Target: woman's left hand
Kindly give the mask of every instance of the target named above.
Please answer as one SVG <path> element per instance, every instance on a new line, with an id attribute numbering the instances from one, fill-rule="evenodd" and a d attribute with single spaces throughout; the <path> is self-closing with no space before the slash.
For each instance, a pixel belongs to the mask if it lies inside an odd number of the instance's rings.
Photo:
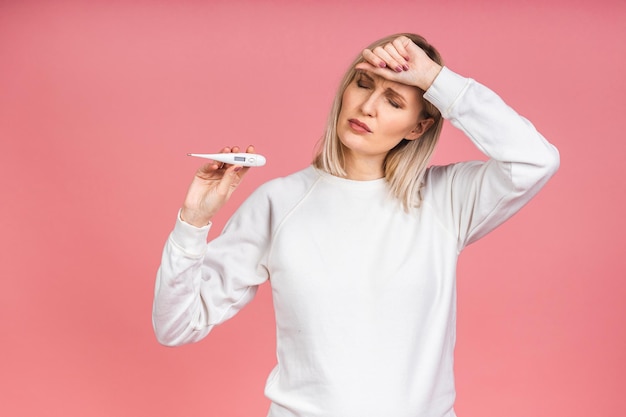
<path id="1" fill-rule="evenodd" d="M 425 91 L 431 86 L 434 80 L 441 70 L 442 66 L 433 61 L 424 51 L 406 36 L 399 36 L 391 42 L 373 49 L 365 49 L 362 54 L 365 61 L 356 65 L 357 69 L 368 71 L 380 76 L 386 79 L 408 85 L 415 86 Z"/>

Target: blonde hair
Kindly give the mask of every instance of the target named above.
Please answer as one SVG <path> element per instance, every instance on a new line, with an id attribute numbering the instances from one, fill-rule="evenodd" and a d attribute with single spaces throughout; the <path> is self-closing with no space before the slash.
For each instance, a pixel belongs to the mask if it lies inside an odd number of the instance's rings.
<path id="1" fill-rule="evenodd" d="M 389 186 L 391 194 L 399 200 L 407 211 L 412 207 L 418 207 L 421 202 L 420 190 L 423 185 L 423 179 L 430 159 L 433 153 L 443 125 L 443 119 L 438 109 L 433 105 L 422 98 L 422 105 L 423 109 L 420 117 L 433 119 L 434 123 L 416 140 L 403 140 L 388 152 L 383 164 L 384 176 Z M 320 142 L 313 164 L 317 168 L 338 177 L 347 177 L 343 150 L 343 146 L 337 135 L 337 122 L 341 109 L 343 94 L 356 75 L 355 66 L 364 60 L 360 55 L 352 63 L 342 79 L 334 100 L 328 119 L 325 133 Z M 426 52 L 431 59 L 443 66 L 443 61 L 438 51 L 421 36 L 415 34 L 403 33 L 386 37 L 371 44 L 367 49 L 373 49 L 391 42 L 399 36 L 406 36 Z"/>

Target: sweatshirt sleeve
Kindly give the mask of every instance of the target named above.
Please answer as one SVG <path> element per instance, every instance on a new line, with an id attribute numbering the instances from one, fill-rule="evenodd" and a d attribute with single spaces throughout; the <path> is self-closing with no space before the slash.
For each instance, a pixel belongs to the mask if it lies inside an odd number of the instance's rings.
<path id="1" fill-rule="evenodd" d="M 463 77 L 444 67 L 424 97 L 438 108 L 446 119 L 466 134 L 479 150 L 489 158 L 486 162 L 477 161 L 465 162 L 442 167 L 433 167 L 428 174 L 426 187 L 431 193 L 432 200 L 453 234 L 457 237 L 459 250 L 483 236 L 504 222 L 527 203 L 546 183 L 559 167 L 559 152 L 535 128 L 532 124 L 503 102 L 497 94 L 474 80 Z"/>
<path id="2" fill-rule="evenodd" d="M 198 341 L 206 336 L 213 327 L 231 318 L 254 298 L 258 286 L 268 279 L 268 273 L 265 267 L 265 256 L 269 243 L 269 205 L 265 196 L 258 189 L 249 199 L 245 201 L 228 222 L 221 235 L 207 243 L 207 237 L 210 227 L 197 228 L 182 221 L 179 216 L 171 233 L 166 241 L 156 279 L 152 318 L 155 335 L 160 343 L 170 347 Z"/>

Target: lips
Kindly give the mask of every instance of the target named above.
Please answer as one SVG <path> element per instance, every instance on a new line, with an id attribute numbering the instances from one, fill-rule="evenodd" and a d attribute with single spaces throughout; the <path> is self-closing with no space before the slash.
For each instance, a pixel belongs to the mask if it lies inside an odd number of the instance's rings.
<path id="1" fill-rule="evenodd" d="M 368 125 L 362 122 L 357 119 L 349 119 L 348 121 L 351 126 L 353 129 L 358 131 L 371 133 L 372 132 Z"/>

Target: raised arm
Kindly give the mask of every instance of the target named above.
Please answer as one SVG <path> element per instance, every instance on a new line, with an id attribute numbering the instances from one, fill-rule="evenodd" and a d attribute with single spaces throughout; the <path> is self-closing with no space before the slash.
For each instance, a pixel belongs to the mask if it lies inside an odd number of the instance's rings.
<path id="1" fill-rule="evenodd" d="M 451 216 L 460 248 L 480 238 L 502 223 L 530 201 L 558 169 L 560 160 L 558 151 L 535 128 L 531 123 L 506 104 L 496 93 L 472 79 L 465 78 L 444 68 L 424 97 L 439 108 L 445 118 L 467 135 L 479 150 L 490 159 L 485 162 L 475 161 L 434 168 L 429 177 L 431 191 L 436 194 L 433 199 L 442 211 Z"/>
<path id="2" fill-rule="evenodd" d="M 555 147 L 546 141 L 530 122 L 515 112 L 493 91 L 471 79 L 463 77 L 434 62 L 416 45 L 408 38 L 401 36 L 385 46 L 362 52 L 365 62 L 356 66 L 391 80 L 418 87 L 425 91 L 424 98 L 436 106 L 445 118 L 467 135 L 482 153 L 490 159 L 486 162 L 469 162 L 434 168 L 429 172 L 425 191 L 431 195 L 429 199 L 457 239 L 459 249 L 483 236 L 510 217 L 531 199 L 557 170 L 559 165 L 559 154 Z"/>
<path id="3" fill-rule="evenodd" d="M 161 264 L 157 273 L 152 317 L 155 334 L 160 343 L 171 346 L 198 341 L 208 333 L 213 325 L 220 323 L 231 317 L 253 298 L 257 286 L 267 278 L 257 268 L 262 256 L 266 235 L 263 231 L 268 219 L 263 219 L 263 210 L 256 211 L 251 215 L 244 209 L 226 226 L 231 230 L 207 244 L 207 237 L 210 227 L 210 220 L 229 198 L 239 184 L 248 169 L 239 166 L 215 163 L 209 163 L 198 170 L 192 182 L 174 227 L 164 247 Z M 239 152 L 238 148 L 222 148 L 222 152 Z M 247 152 L 254 152 L 253 148 L 249 147 Z"/>

